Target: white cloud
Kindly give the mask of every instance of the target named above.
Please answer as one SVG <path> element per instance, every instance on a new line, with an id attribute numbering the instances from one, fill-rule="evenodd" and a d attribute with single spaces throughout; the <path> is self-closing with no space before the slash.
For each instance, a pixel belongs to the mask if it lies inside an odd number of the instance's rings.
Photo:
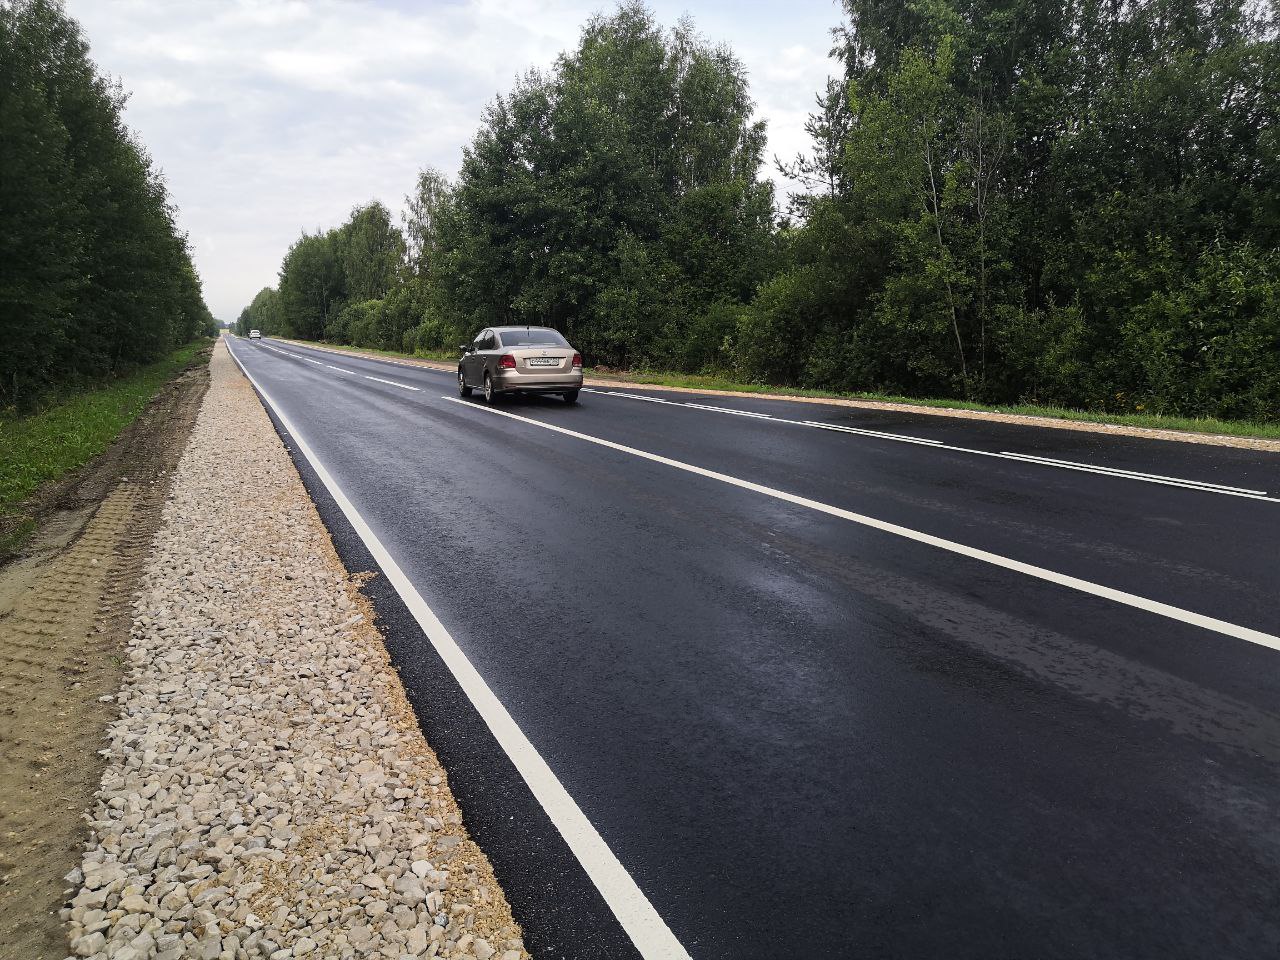
<path id="1" fill-rule="evenodd" d="M 421 166 L 431 164 L 453 176 L 485 104 L 529 67 L 548 68 L 560 52 L 575 46 L 581 26 L 594 11 L 613 6 L 605 0 L 457 0 L 453 2 L 206 0 L 176 4 L 165 0 L 68 0 L 68 12 L 82 23 L 95 60 L 132 92 L 126 115 L 163 170 L 192 241 L 208 301 L 216 316 L 231 320 L 262 285 L 274 284 L 280 258 L 301 230 L 335 225 L 356 205 L 376 197 L 397 210 Z M 656 0 L 657 14 L 668 25 L 689 11 L 706 37 L 729 43 L 748 67 L 760 115 L 769 122 L 769 152 L 788 159 L 807 145 L 802 126 L 816 92 L 836 67 L 826 58 L 830 30 L 840 13 L 830 0 L 788 5 L 713 0 L 701 10 Z"/>

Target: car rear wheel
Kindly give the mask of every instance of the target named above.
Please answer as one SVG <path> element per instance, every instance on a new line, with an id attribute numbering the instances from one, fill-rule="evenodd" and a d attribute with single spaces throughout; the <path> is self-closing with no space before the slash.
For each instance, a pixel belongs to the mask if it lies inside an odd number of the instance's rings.
<path id="1" fill-rule="evenodd" d="M 467 385 L 463 374 L 461 370 L 459 370 L 457 375 L 459 395 L 464 398 L 470 397 L 472 393 L 472 388 Z"/>
<path id="2" fill-rule="evenodd" d="M 565 391 L 562 395 L 565 402 L 569 404 L 575 404 L 578 400 L 579 392 L 576 388 L 575 390 Z"/>
<path id="3" fill-rule="evenodd" d="M 490 374 L 486 371 L 483 381 L 483 391 L 485 402 L 491 405 L 496 405 L 498 398 L 498 394 L 494 387 Z"/>

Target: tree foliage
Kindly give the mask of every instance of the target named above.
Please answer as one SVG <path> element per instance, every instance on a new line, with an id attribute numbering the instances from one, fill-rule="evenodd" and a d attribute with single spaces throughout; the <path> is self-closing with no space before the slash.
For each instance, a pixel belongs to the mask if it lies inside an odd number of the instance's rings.
<path id="1" fill-rule="evenodd" d="M 560 57 L 550 75 L 530 73 L 486 108 L 480 129 L 466 150 L 456 185 L 432 169 L 423 170 L 406 206 L 402 269 L 384 292 L 354 282 L 364 256 L 343 239 L 354 227 L 299 239 L 282 266 L 280 290 L 286 327 L 301 336 L 318 335 L 379 347 L 437 349 L 470 339 L 478 326 L 512 321 L 557 326 L 600 363 L 697 365 L 717 362 L 740 308 L 774 268 L 777 253 L 771 184 L 758 179 L 764 142 L 764 124 L 754 120 L 744 69 L 728 48 L 709 46 L 686 21 L 666 32 L 645 7 L 632 2 L 587 23 L 577 49 Z"/>
<path id="2" fill-rule="evenodd" d="M 1067 5 L 1047 0 L 844 0 L 845 21 L 834 33 L 844 72 L 817 91 L 810 152 L 779 166 L 798 184 L 784 219 L 776 220 L 771 185 L 759 179 L 764 140 L 741 65 L 730 50 L 704 42 L 687 20 L 666 31 L 644 6 L 630 1 L 587 22 L 578 44 L 545 73 L 530 72 L 486 108 L 454 184 L 425 169 L 407 202 L 402 235 L 379 204 L 359 209 L 342 228 L 299 238 L 280 271 L 277 317 L 285 331 L 388 348 L 428 350 L 454 346 L 491 323 L 537 323 L 561 328 L 594 364 L 730 370 L 747 379 L 821 388 L 1280 420 L 1280 43 L 1275 8 L 1241 0 L 1087 0 Z"/>
<path id="3" fill-rule="evenodd" d="M 842 90 L 831 87 L 811 122 L 816 151 L 787 169 L 823 184 L 796 205 L 805 221 L 794 239 L 794 266 L 758 299 L 742 324 L 742 344 L 793 321 L 807 330 L 787 360 L 741 352 L 736 359 L 748 377 L 784 376 L 806 385 L 1053 403 L 1096 408 L 1275 419 L 1280 416 L 1280 381 L 1266 358 L 1280 351 L 1275 281 L 1280 233 L 1280 98 L 1276 26 L 1252 3 L 1155 0 L 1131 3 L 956 0 L 907 5 L 876 0 L 846 0 L 847 23 L 838 36 L 846 73 Z M 830 133 L 842 136 L 837 155 Z"/>
<path id="4" fill-rule="evenodd" d="M 96 71 L 78 26 L 53 0 L 3 0 L 0 9 L 0 259 L 0 405 L 29 405 L 50 391 L 112 376 L 156 359 L 199 335 L 212 335 L 215 325 L 203 299 L 185 236 L 176 227 L 174 207 L 144 148 L 122 123 L 123 91 Z"/>
<path id="5" fill-rule="evenodd" d="M 407 259 L 407 245 L 388 208 L 376 201 L 354 209 L 342 227 L 312 234 L 305 233 L 289 248 L 280 268 L 278 289 L 264 288 L 238 318 L 236 329 L 242 335 L 252 329 L 306 339 L 356 343 L 362 346 L 401 346 L 404 330 L 418 321 L 416 317 L 394 307 L 405 299 L 400 288 L 412 278 Z"/>
<path id="6" fill-rule="evenodd" d="M 770 269 L 774 250 L 772 186 L 758 179 L 764 140 L 764 124 L 754 120 L 744 69 L 728 48 L 707 45 L 687 20 L 665 32 L 645 7 L 631 2 L 588 22 L 577 49 L 562 56 L 549 76 L 532 73 L 487 108 L 480 130 L 465 152 L 448 233 L 455 251 L 441 275 L 446 305 L 463 329 L 486 323 L 525 322 L 559 327 L 600 363 L 685 363 L 685 337 L 716 305 L 746 302 Z"/>

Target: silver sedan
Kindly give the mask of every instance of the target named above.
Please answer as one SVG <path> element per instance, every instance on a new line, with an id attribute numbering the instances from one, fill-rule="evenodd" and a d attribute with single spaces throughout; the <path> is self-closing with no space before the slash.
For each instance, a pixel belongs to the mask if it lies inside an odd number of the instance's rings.
<path id="1" fill-rule="evenodd" d="M 530 326 L 503 326 L 483 329 L 472 343 L 461 345 L 462 354 L 457 373 L 459 396 L 469 397 L 474 389 L 482 390 L 486 402 L 493 404 L 504 394 L 527 393 L 543 393 L 560 394 L 567 403 L 576 403 L 583 382 L 582 357 L 558 331 L 551 328 Z"/>

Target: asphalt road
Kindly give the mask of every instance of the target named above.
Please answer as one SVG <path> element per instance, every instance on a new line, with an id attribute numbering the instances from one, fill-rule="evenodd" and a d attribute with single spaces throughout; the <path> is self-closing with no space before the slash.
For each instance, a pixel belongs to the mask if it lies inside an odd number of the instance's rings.
<path id="1" fill-rule="evenodd" d="M 232 341 L 231 347 L 396 562 L 684 950 L 694 958 L 924 957 L 977 958 L 1277 957 L 1280 943 L 1280 455 L 1244 450 L 823 405 L 655 392 L 587 391 L 576 408 L 552 398 L 507 401 L 496 415 L 478 400 L 459 403 L 449 374 L 265 341 Z M 397 593 L 380 577 L 369 585 L 410 696 L 538 957 L 610 957 L 662 954 L 622 930 L 611 898 L 581 863 Z M 294 454 L 349 567 L 372 568 L 375 560 L 306 460 Z"/>

